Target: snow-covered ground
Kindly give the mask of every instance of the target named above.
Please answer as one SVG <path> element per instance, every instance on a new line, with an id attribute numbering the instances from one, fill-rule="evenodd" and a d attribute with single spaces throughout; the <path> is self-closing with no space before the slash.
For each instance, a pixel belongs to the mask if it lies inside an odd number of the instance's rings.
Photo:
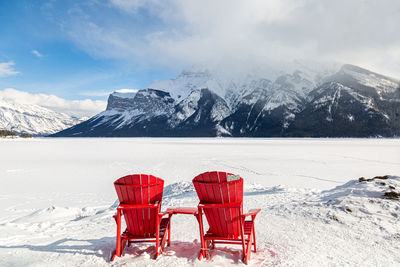
<path id="1" fill-rule="evenodd" d="M 184 265 L 203 266 L 242 265 L 239 246 L 227 247 L 220 245 L 211 261 L 196 261 L 199 248 L 198 226 L 194 217 L 182 215 L 173 216 L 172 233 L 172 243 L 156 261 L 149 257 L 154 249 L 143 246 L 126 249 L 124 256 L 110 263 L 109 258 L 115 242 L 115 223 L 112 218 L 115 211 L 116 194 L 112 183 L 116 179 L 129 173 L 151 173 L 165 180 L 163 207 L 176 206 L 196 206 L 197 199 L 190 180 L 199 173 L 210 170 L 222 170 L 240 174 L 245 180 L 245 208 L 263 208 L 256 221 L 256 232 L 259 251 L 252 255 L 251 264 L 270 266 L 341 266 L 345 265 L 388 266 L 400 266 L 400 201 L 383 198 L 384 192 L 400 192 L 400 143 L 398 139 L 207 139 L 175 138 L 167 139 L 149 138 L 103 139 L 99 138 L 63 139 L 0 139 L 0 266 L 101 266 L 116 265 L 139 266 L 180 266 Z M 368 178 L 385 174 L 394 175 L 386 179 L 358 182 L 360 176 Z"/>

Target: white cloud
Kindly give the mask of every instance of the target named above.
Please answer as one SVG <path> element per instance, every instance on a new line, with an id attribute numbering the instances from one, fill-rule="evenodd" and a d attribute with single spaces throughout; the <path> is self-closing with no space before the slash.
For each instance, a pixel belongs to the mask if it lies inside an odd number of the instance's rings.
<path id="1" fill-rule="evenodd" d="M 107 96 L 113 92 L 111 91 L 88 91 L 84 92 L 81 92 L 80 95 L 92 97 L 102 97 Z"/>
<path id="2" fill-rule="evenodd" d="M 30 51 L 32 52 L 32 54 L 39 58 L 43 57 L 43 53 L 42 55 L 39 51 L 35 50 Z"/>
<path id="3" fill-rule="evenodd" d="M 138 89 L 117 89 L 119 90 L 115 90 L 115 92 L 120 93 L 137 93 L 138 91 Z"/>
<path id="4" fill-rule="evenodd" d="M 5 77 L 13 75 L 19 74 L 19 72 L 14 70 L 13 67 L 15 65 L 14 62 L 10 61 L 11 62 L 0 62 L 0 77 Z"/>
<path id="5" fill-rule="evenodd" d="M 168 1 L 110 0 L 111 8 L 106 12 L 118 11 L 120 19 L 100 19 L 90 15 L 93 6 L 76 8 L 70 11 L 69 16 L 64 25 L 74 42 L 91 54 L 100 57 L 116 58 L 153 68 L 155 65 L 178 69 L 184 66 L 196 64 L 216 65 L 225 68 L 250 68 L 254 66 L 270 65 L 299 59 L 329 61 L 357 64 L 395 76 L 400 76 L 400 63 L 398 49 L 400 45 L 400 36 L 397 29 L 400 24 L 400 0 L 376 1 L 343 0 L 331 1 L 309 0 L 256 0 L 252 1 L 228 0 L 212 0 L 192 1 L 172 0 Z M 136 20 L 143 12 L 145 19 L 151 18 L 152 25 L 146 25 L 146 19 L 142 24 Z"/>
<path id="6" fill-rule="evenodd" d="M 40 94 L 33 94 L 11 88 L 7 88 L 0 91 L 0 99 L 7 101 L 12 101 L 17 103 L 26 104 L 35 104 L 49 109 L 58 112 L 66 113 L 66 114 L 77 117 L 89 117 L 94 115 L 102 111 L 106 108 L 106 101 L 94 100 L 87 99 L 83 100 L 68 100 L 58 97 L 54 95 Z"/>
<path id="7" fill-rule="evenodd" d="M 116 89 L 118 90 L 108 91 L 91 91 L 81 92 L 80 95 L 82 95 L 92 97 L 102 97 L 107 96 L 114 92 L 121 93 L 137 93 L 138 91 L 138 89 Z"/>

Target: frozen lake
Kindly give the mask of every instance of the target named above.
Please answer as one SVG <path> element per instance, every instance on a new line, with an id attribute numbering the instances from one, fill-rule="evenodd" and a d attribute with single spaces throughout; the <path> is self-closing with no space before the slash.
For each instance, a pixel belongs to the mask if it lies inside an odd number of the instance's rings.
<path id="1" fill-rule="evenodd" d="M 126 138 L 92 138 L 64 139 L 37 138 L 33 139 L 0 139 L 0 266 L 110 266 L 109 258 L 115 246 L 115 223 L 111 216 L 116 212 L 113 204 L 117 198 L 113 184 L 117 178 L 130 173 L 150 173 L 165 179 L 163 209 L 172 206 L 197 206 L 198 200 L 190 182 L 195 175 L 205 171 L 218 170 L 240 174 L 245 180 L 245 208 L 261 208 L 262 212 L 257 218 L 256 230 L 259 252 L 253 254 L 251 264 L 270 266 L 307 266 L 338 265 L 395 266 L 400 263 L 398 235 L 400 226 L 398 212 L 400 204 L 397 200 L 387 200 L 381 196 L 391 188 L 400 189 L 400 141 L 395 139 L 260 139 Z M 173 221 L 173 243 L 155 262 L 149 257 L 152 249 L 145 246 L 128 248 L 122 258 L 118 258 L 115 263 L 130 266 L 236 266 L 240 258 L 240 248 L 220 248 L 211 262 L 200 262 L 196 260 L 199 250 L 197 221 L 191 217 L 180 218 Z M 358 178 L 362 176 L 369 178 L 385 174 L 398 175 L 384 181 L 358 182 Z"/>
<path id="2" fill-rule="evenodd" d="M 212 170 L 221 170 L 239 174 L 248 181 L 267 186 L 285 185 L 293 187 L 325 189 L 331 188 L 362 176 L 369 177 L 388 174 L 395 175 L 400 174 L 400 140 L 396 139 L 251 139 L 209 138 L 61 138 L 37 138 L 31 139 L 0 140 L 0 194 L 19 195 L 25 197 L 40 195 L 42 200 L 46 202 L 45 196 L 51 199 L 60 205 L 66 195 L 69 200 L 76 199 L 77 203 L 68 203 L 77 205 L 84 201 L 86 195 L 95 194 L 99 200 L 107 202 L 117 197 L 112 184 L 115 179 L 130 173 L 149 173 L 164 179 L 166 185 L 180 181 L 188 181 L 201 172 Z"/>

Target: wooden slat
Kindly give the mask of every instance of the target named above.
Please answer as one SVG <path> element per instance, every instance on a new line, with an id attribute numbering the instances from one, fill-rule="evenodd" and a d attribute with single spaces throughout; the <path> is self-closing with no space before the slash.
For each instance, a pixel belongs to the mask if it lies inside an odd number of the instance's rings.
<path id="1" fill-rule="evenodd" d="M 233 236 L 234 234 L 234 221 L 232 215 L 232 208 L 228 208 L 227 210 L 226 208 L 225 214 L 227 222 L 228 234 L 228 236 Z M 223 192 L 224 202 L 226 203 L 230 203 L 230 197 L 229 184 L 225 184 L 221 187 L 223 188 Z"/>
<path id="2" fill-rule="evenodd" d="M 232 218 L 232 233 L 235 237 L 239 235 L 240 231 L 240 224 L 238 220 L 239 216 L 239 212 L 238 209 L 230 209 L 231 214 Z M 232 183 L 228 185 L 228 189 L 230 193 L 230 202 L 236 202 L 237 200 L 237 185 L 236 183 Z"/>
<path id="3" fill-rule="evenodd" d="M 227 219 L 226 212 L 230 209 L 226 208 L 220 208 L 219 211 L 219 216 L 221 227 L 222 232 L 223 236 L 227 236 L 229 235 L 228 224 L 230 223 Z M 222 193 L 223 189 L 221 186 L 221 184 L 217 184 L 216 187 L 220 194 L 218 199 L 220 204 L 221 203 L 224 204 L 225 202 L 223 197 L 224 193 L 223 192 Z"/>
<path id="4" fill-rule="evenodd" d="M 141 184 L 140 178 L 141 174 L 135 174 L 130 176 L 132 176 L 131 184 Z"/>
<path id="5" fill-rule="evenodd" d="M 148 185 L 149 183 L 149 179 L 148 175 L 141 174 L 142 180 L 142 184 L 147 184 L 142 187 L 142 203 L 144 204 L 148 204 L 150 186 Z M 145 235 L 150 235 L 150 212 L 150 208 L 144 209 L 146 208 L 142 209 L 143 216 L 144 232 Z"/>
<path id="6" fill-rule="evenodd" d="M 144 234 L 143 215 L 143 209 L 135 209 L 134 211 L 136 214 L 136 225 L 137 223 L 138 230 L 137 234 Z M 137 204 L 141 204 L 142 202 L 141 192 L 141 188 L 135 188 L 134 193 L 134 197 Z"/>
<path id="7" fill-rule="evenodd" d="M 219 217 L 219 210 L 217 209 L 208 209 L 205 211 L 210 213 L 210 214 L 213 218 L 213 223 L 212 228 L 210 224 L 210 226 L 217 234 L 221 235 L 223 234 L 223 230 L 221 225 L 221 221 Z M 219 199 L 219 201 L 217 200 L 218 196 L 220 196 L 218 188 L 217 189 L 216 184 L 210 184 L 207 186 L 208 185 L 204 185 L 208 187 L 208 193 L 211 197 L 210 198 L 210 202 L 213 203 L 221 203 Z M 210 179 L 206 180 L 209 181 L 213 181 Z"/>
<path id="8" fill-rule="evenodd" d="M 218 171 L 219 175 L 220 182 L 226 182 L 227 180 L 227 173 L 225 172 L 219 172 Z"/>
<path id="9" fill-rule="evenodd" d="M 150 199 L 151 203 L 155 203 L 157 200 L 157 187 L 162 187 L 158 185 L 148 188 L 150 189 Z M 149 233 L 154 233 L 156 230 L 156 221 L 155 219 L 151 219 L 149 222 L 150 228 Z M 152 209 L 151 212 L 150 217 L 153 218 L 157 216 L 157 211 L 156 209 Z"/>
<path id="10" fill-rule="evenodd" d="M 134 210 L 129 211 L 130 215 L 130 222 L 132 230 L 129 232 L 133 232 L 136 235 L 140 233 L 138 222 L 137 210 L 136 209 Z M 138 204 L 136 197 L 137 192 L 137 188 L 135 187 L 128 188 L 127 186 L 127 189 L 129 189 L 129 203 L 136 204 Z M 136 175 L 131 175 L 129 184 L 137 184 L 138 180 Z"/>
<path id="11" fill-rule="evenodd" d="M 124 214 L 126 214 L 125 219 L 127 226 L 128 230 L 136 233 L 137 232 L 136 230 L 135 217 L 132 211 L 127 210 Z M 124 203 L 133 204 L 135 203 L 133 199 L 132 198 L 131 190 L 127 187 L 124 186 L 125 192 L 125 197 L 123 201 Z M 132 177 L 131 175 L 125 177 L 125 184 L 132 184 Z"/>
<path id="12" fill-rule="evenodd" d="M 202 201 L 209 202 L 210 198 L 209 195 L 210 195 L 208 191 L 207 190 L 207 185 L 202 183 L 195 183 L 196 190 L 198 193 L 198 194 L 200 201 Z M 216 223 L 212 212 L 206 210 L 205 208 L 204 213 L 211 229 L 212 229 L 216 228 L 214 226 Z"/>

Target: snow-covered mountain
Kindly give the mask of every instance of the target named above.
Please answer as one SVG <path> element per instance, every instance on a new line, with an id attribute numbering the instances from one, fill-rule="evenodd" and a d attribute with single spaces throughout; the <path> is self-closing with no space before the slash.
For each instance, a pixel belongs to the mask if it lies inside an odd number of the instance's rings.
<path id="1" fill-rule="evenodd" d="M 80 124 L 60 132 L 54 136 L 259 136 L 400 136 L 400 81 L 351 65 L 343 65 L 339 71 L 331 72 L 325 70 L 321 72 L 304 69 L 298 69 L 291 73 L 284 73 L 273 79 L 269 77 L 246 76 L 242 79 L 228 79 L 208 71 L 193 72 L 185 71 L 179 76 L 172 80 L 156 82 L 134 94 L 112 93 L 109 98 L 107 110 Z"/>
<path id="2" fill-rule="evenodd" d="M 85 120 L 87 118 L 76 118 L 63 113 L 59 113 L 35 104 L 20 104 L 13 101 L 7 101 L 3 99 L 0 99 L 0 129 L 10 130 L 17 133 L 27 133 L 33 135 L 46 135 L 55 133 L 72 126 Z"/>

